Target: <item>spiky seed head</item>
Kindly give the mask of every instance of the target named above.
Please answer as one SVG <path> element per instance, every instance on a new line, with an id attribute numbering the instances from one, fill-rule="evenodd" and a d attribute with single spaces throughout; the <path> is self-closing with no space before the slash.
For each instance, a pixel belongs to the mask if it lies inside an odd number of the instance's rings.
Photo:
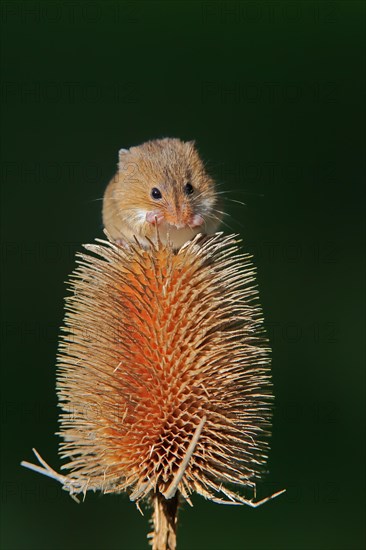
<path id="1" fill-rule="evenodd" d="M 196 492 L 211 500 L 240 502 L 244 499 L 230 488 L 232 484 L 244 487 L 253 486 L 265 463 L 271 413 L 271 388 L 268 352 L 263 336 L 261 311 L 257 303 L 257 292 L 254 287 L 254 270 L 248 255 L 238 253 L 237 237 L 218 234 L 205 238 L 199 236 L 177 251 L 158 242 L 146 250 L 136 243 L 128 248 L 105 241 L 86 246 L 89 252 L 81 255 L 71 281 L 72 295 L 67 298 L 65 324 L 59 350 L 57 387 L 60 407 L 61 458 L 69 460 L 64 466 L 74 491 L 90 489 L 110 493 L 128 491 L 131 499 L 137 502 L 152 491 L 171 498 L 177 490 L 188 500 L 191 493 Z"/>

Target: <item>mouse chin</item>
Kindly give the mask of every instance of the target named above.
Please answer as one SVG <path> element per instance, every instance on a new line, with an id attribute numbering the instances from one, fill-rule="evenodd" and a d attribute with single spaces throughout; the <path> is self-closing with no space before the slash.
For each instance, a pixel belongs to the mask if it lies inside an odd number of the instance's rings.
<path id="1" fill-rule="evenodd" d="M 164 218 L 164 214 L 157 210 L 155 211 L 150 211 L 146 212 L 145 217 L 146 222 L 151 226 L 150 231 L 153 226 L 158 226 L 158 230 L 161 242 L 165 244 L 169 241 L 172 243 L 175 249 L 179 248 L 188 241 L 192 239 L 196 235 L 202 232 L 204 225 L 204 218 L 199 214 L 194 214 L 190 219 L 189 224 L 181 222 L 182 223 L 171 223 Z"/>
<path id="2" fill-rule="evenodd" d="M 169 241 L 173 244 L 174 248 L 179 248 L 188 241 L 192 239 L 196 235 L 201 232 L 201 225 L 194 228 L 191 228 L 187 226 L 183 226 L 182 228 L 178 228 L 174 226 L 167 223 L 163 223 L 159 225 L 159 234 L 161 241 L 165 244 Z"/>

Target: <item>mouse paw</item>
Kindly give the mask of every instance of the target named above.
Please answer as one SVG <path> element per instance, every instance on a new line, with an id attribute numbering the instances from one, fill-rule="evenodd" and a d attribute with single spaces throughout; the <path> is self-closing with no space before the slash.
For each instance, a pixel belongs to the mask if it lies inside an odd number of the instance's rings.
<path id="1" fill-rule="evenodd" d="M 149 211 L 147 212 L 146 213 L 146 221 L 153 224 L 157 224 L 159 225 L 164 219 L 164 217 L 162 213 L 161 212 L 153 211 Z"/>

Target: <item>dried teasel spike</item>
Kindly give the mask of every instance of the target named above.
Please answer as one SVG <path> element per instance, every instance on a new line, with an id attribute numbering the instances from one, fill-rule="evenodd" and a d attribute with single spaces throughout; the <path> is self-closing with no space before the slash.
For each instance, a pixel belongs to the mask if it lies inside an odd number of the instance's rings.
<path id="1" fill-rule="evenodd" d="M 191 494 L 197 493 L 214 502 L 258 506 L 279 495 L 282 491 L 257 502 L 244 494 L 252 493 L 265 468 L 267 457 L 272 405 L 268 344 L 263 331 L 263 321 L 254 286 L 255 274 L 249 255 L 240 253 L 237 236 L 219 233 L 208 237 L 198 236 L 177 251 L 156 239 L 147 250 L 136 241 L 127 247 L 103 240 L 85 246 L 87 252 L 79 255 L 78 265 L 70 280 L 71 295 L 66 299 L 66 313 L 58 354 L 57 390 L 60 408 L 60 456 L 67 461 L 62 467 L 68 474 L 58 474 L 35 452 L 41 467 L 24 462 L 24 466 L 54 478 L 74 497 L 90 490 L 111 493 L 126 492 L 139 509 L 142 502 L 151 502 L 154 529 L 149 537 L 154 550 L 175 550 L 177 512 L 180 501 L 191 503 Z"/>

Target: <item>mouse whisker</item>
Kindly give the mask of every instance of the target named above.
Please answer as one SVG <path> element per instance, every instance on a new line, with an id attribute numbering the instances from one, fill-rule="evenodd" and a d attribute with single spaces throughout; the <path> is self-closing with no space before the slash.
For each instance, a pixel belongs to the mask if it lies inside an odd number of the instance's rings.
<path id="1" fill-rule="evenodd" d="M 201 198 L 201 196 L 204 196 L 205 194 L 206 193 L 202 191 L 197 194 L 197 191 L 196 194 L 192 197 L 192 201 L 194 202 Z"/>
<path id="2" fill-rule="evenodd" d="M 215 215 L 214 215 L 212 211 L 208 216 L 208 217 L 216 220 L 221 224 L 222 224 L 228 228 L 228 229 L 232 230 L 232 227 L 224 221 L 223 222 L 222 218 Z"/>
<path id="3" fill-rule="evenodd" d="M 225 194 L 230 193 L 230 191 L 216 191 L 216 194 L 219 195 L 227 195 Z"/>
<path id="4" fill-rule="evenodd" d="M 213 211 L 219 213 L 217 214 L 222 214 L 224 216 L 229 216 L 229 213 L 216 209 L 213 209 Z"/>
<path id="5" fill-rule="evenodd" d="M 264 197 L 266 195 L 263 193 L 258 193 L 253 191 L 237 189 L 226 189 L 222 190 L 216 191 L 216 194 L 220 194 L 227 195 L 225 194 L 244 195 L 251 195 L 260 197 Z M 224 184 L 220 183 L 216 183 L 217 187 L 221 188 Z"/>
<path id="6" fill-rule="evenodd" d="M 233 199 L 227 198 L 228 201 L 239 204 L 243 206 L 247 206 L 247 204 L 241 201 L 239 201 L 235 199 Z"/>

